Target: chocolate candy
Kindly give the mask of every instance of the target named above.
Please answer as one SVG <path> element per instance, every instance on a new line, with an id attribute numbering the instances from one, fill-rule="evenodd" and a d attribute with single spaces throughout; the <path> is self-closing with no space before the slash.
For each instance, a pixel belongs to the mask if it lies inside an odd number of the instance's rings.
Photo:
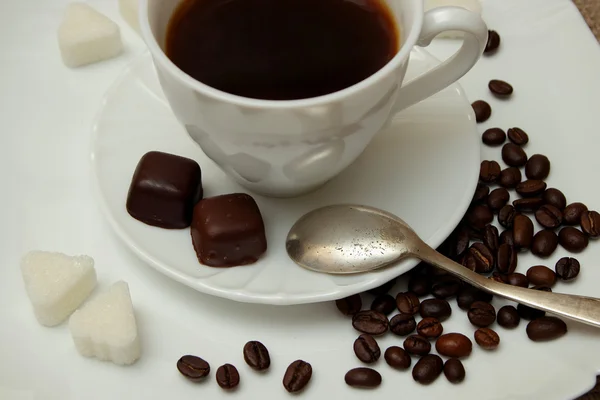
<path id="1" fill-rule="evenodd" d="M 200 263 L 215 267 L 228 267 L 255 263 L 267 248 L 264 225 L 260 211 L 256 203 L 252 197 L 246 194 L 238 193 L 202 199 L 194 208 L 191 230 L 192 242 Z"/>
<path id="2" fill-rule="evenodd" d="M 167 229 L 183 229 L 191 224 L 194 205 L 202 198 L 201 171 L 199 166 L 194 160 L 175 155 L 156 151 L 152 151 L 145 154 L 138 163 L 131 182 L 126 203 L 126 209 L 132 217 L 146 224 Z"/>

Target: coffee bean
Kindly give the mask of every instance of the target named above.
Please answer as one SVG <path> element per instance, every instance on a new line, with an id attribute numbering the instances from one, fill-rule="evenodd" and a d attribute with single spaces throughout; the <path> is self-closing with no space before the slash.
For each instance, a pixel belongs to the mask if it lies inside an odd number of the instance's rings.
<path id="1" fill-rule="evenodd" d="M 514 207 L 510 205 L 506 205 L 499 210 L 498 218 L 498 222 L 505 228 L 509 229 L 513 227 L 514 219 L 517 213 Z"/>
<path id="2" fill-rule="evenodd" d="M 600 237 L 600 214 L 595 211 L 585 211 L 581 214 L 580 221 L 582 231 L 592 238 L 596 238 Z"/>
<path id="3" fill-rule="evenodd" d="M 506 277 L 506 282 L 511 285 L 526 288 L 529 286 L 529 282 L 527 278 L 524 274 L 516 272 L 509 274 Z"/>
<path id="4" fill-rule="evenodd" d="M 514 217 L 513 232 L 515 247 L 521 249 L 526 249 L 530 248 L 533 238 L 533 224 L 530 218 L 524 215 L 520 214 Z"/>
<path id="5" fill-rule="evenodd" d="M 335 302 L 338 309 L 342 314 L 351 316 L 355 314 L 361 310 L 362 306 L 362 302 L 361 298 L 359 294 L 355 294 L 338 300 Z"/>
<path id="6" fill-rule="evenodd" d="M 484 122 L 490 118 L 492 111 L 491 106 L 486 102 L 482 100 L 477 100 L 471 104 L 475 114 L 476 120 L 479 123 Z"/>
<path id="7" fill-rule="evenodd" d="M 250 367 L 256 370 L 261 371 L 268 369 L 270 365 L 270 356 L 268 351 L 266 347 L 261 342 L 257 341 L 250 341 L 245 344 L 243 351 L 243 355 L 246 362 Z"/>
<path id="8" fill-rule="evenodd" d="M 441 299 L 446 299 L 455 296 L 458 292 L 462 284 L 461 280 L 453 276 L 443 276 L 437 278 L 433 280 L 431 291 L 434 297 Z"/>
<path id="9" fill-rule="evenodd" d="M 493 183 L 497 181 L 500 175 L 501 171 L 500 165 L 495 161 L 483 160 L 480 165 L 480 175 L 479 177 L 482 182 Z"/>
<path id="10" fill-rule="evenodd" d="M 481 240 L 482 236 L 481 231 L 481 229 L 475 229 L 467 224 L 467 227 L 469 235 L 470 240 L 474 240 L 473 241 L 477 240 Z M 492 221 L 493 219 L 493 213 L 492 215 Z M 483 205 L 486 207 L 487 207 L 487 205 Z"/>
<path id="11" fill-rule="evenodd" d="M 386 350 L 384 354 L 384 358 L 388 365 L 394 368 L 399 369 L 408 369 L 411 364 L 411 358 L 409 354 L 405 350 L 398 346 L 391 346 Z"/>
<path id="12" fill-rule="evenodd" d="M 508 229 L 503 231 L 500 235 L 499 240 L 499 245 L 506 244 L 511 245 L 509 246 L 514 246 L 514 238 L 513 234 L 512 229 Z"/>
<path id="13" fill-rule="evenodd" d="M 554 206 L 547 204 L 540 207 L 535 213 L 535 217 L 539 224 L 546 228 L 552 229 L 556 228 L 562 224 L 563 217 L 562 213 L 559 209 Z"/>
<path id="14" fill-rule="evenodd" d="M 525 165 L 527 161 L 527 156 L 524 150 L 519 146 L 513 143 L 506 143 L 502 148 L 501 152 L 503 161 L 508 165 L 514 167 L 521 167 Z"/>
<path id="15" fill-rule="evenodd" d="M 355 353 L 357 357 L 360 360 L 365 363 L 374 363 L 379 359 L 381 354 L 379 346 L 376 340 L 370 335 L 366 334 L 361 334 L 355 341 L 353 347 Z"/>
<path id="16" fill-rule="evenodd" d="M 499 325 L 505 328 L 511 329 L 516 327 L 519 325 L 520 319 L 519 313 L 515 307 L 511 305 L 507 305 L 500 308 L 497 314 L 497 321 Z"/>
<path id="17" fill-rule="evenodd" d="M 482 202 L 486 200 L 490 190 L 488 186 L 484 184 L 480 183 L 478 183 L 472 201 L 474 203 L 478 202 Z"/>
<path id="18" fill-rule="evenodd" d="M 571 252 L 576 253 L 580 252 L 586 248 L 589 242 L 588 237 L 581 231 L 573 227 L 565 227 L 560 230 L 558 236 L 559 242 L 562 247 Z"/>
<path id="19" fill-rule="evenodd" d="M 431 345 L 429 341 L 425 337 L 418 335 L 409 335 L 404 341 L 403 346 L 406 351 L 411 354 L 416 355 L 424 355 L 429 353 L 431 349 Z"/>
<path id="20" fill-rule="evenodd" d="M 549 292 L 551 293 L 552 291 L 551 287 L 544 285 L 534 285 L 536 286 L 532 286 L 531 289 L 536 290 L 542 291 Z"/>
<path id="21" fill-rule="evenodd" d="M 365 333 L 372 335 L 379 335 L 385 333 L 388 329 L 389 323 L 387 317 L 383 314 L 379 312 L 371 310 L 365 310 L 357 313 L 353 316 L 352 323 L 353 327 L 360 332 Z"/>
<path id="22" fill-rule="evenodd" d="M 517 311 L 519 315 L 522 319 L 529 320 L 534 320 L 538 318 L 544 317 L 546 315 L 545 311 L 536 309 L 522 304 L 518 304 L 517 307 Z"/>
<path id="23" fill-rule="evenodd" d="M 495 263 L 494 255 L 492 253 L 483 243 L 474 243 L 469 249 L 470 255 L 474 258 L 475 262 L 475 271 L 479 273 L 488 273 L 492 271 L 494 267 Z"/>
<path id="24" fill-rule="evenodd" d="M 195 382 L 200 381 L 208 375 L 210 371 L 210 366 L 206 361 L 199 357 L 191 355 L 185 355 L 179 359 L 177 363 L 177 368 L 181 374 L 190 380 Z"/>
<path id="25" fill-rule="evenodd" d="M 234 365 L 228 364 L 224 364 L 217 369 L 216 374 L 216 379 L 217 383 L 221 388 L 229 390 L 236 388 L 239 384 L 240 380 L 240 376 L 237 370 Z"/>
<path id="26" fill-rule="evenodd" d="M 550 163 L 549 159 L 545 156 L 540 154 L 535 154 L 530 157 L 525 166 L 525 174 L 528 179 L 537 180 L 543 180 L 547 178 L 550 172 Z"/>
<path id="27" fill-rule="evenodd" d="M 497 348 L 500 342 L 500 338 L 498 334 L 493 330 L 489 328 L 480 328 L 475 331 L 474 335 L 475 341 L 480 347 L 486 350 L 493 350 Z"/>
<path id="28" fill-rule="evenodd" d="M 505 280 L 505 275 L 503 275 L 498 272 L 494 272 L 487 278 L 489 279 L 499 283 L 506 283 Z"/>
<path id="29" fill-rule="evenodd" d="M 503 188 L 496 188 L 490 193 L 487 199 L 487 203 L 489 207 L 492 211 L 497 212 L 506 205 L 509 201 L 510 195 L 507 189 Z"/>
<path id="30" fill-rule="evenodd" d="M 555 188 L 548 188 L 542 196 L 543 202 L 546 204 L 554 206 L 562 212 L 566 206 L 566 198 L 564 194 L 559 190 Z"/>
<path id="31" fill-rule="evenodd" d="M 404 314 L 408 314 L 413 315 L 417 313 L 419 309 L 420 304 L 420 300 L 414 293 L 410 292 L 402 292 L 397 294 L 396 299 L 396 304 L 399 311 Z"/>
<path id="32" fill-rule="evenodd" d="M 554 231 L 550 230 L 541 230 L 534 235 L 531 247 L 531 252 L 535 255 L 542 258 L 549 257 L 556 249 L 558 245 L 558 237 Z"/>
<path id="33" fill-rule="evenodd" d="M 395 334 L 401 336 L 405 336 L 411 334 L 416 328 L 416 322 L 413 316 L 408 314 L 397 314 L 390 320 L 389 325 L 390 331 Z"/>
<path id="34" fill-rule="evenodd" d="M 430 293 L 431 287 L 431 283 L 428 277 L 421 275 L 412 275 L 409 280 L 408 285 L 408 291 L 412 292 L 421 297 L 426 295 Z"/>
<path id="35" fill-rule="evenodd" d="M 514 128 L 509 128 L 507 131 L 507 135 L 510 141 L 515 144 L 521 146 L 522 146 L 528 143 L 529 139 L 527 133 L 523 130 L 522 129 L 517 127 L 512 127 Z"/>
<path id="36" fill-rule="evenodd" d="M 529 268 L 526 275 L 530 283 L 534 285 L 545 286 L 552 287 L 556 281 L 556 274 L 552 270 L 545 266 L 541 265 L 537 265 Z"/>
<path id="37" fill-rule="evenodd" d="M 580 264 L 578 260 L 574 258 L 564 257 L 559 259 L 555 266 L 556 275 L 564 281 L 570 281 L 576 278 L 580 271 Z"/>
<path id="38" fill-rule="evenodd" d="M 499 245 L 499 236 L 498 229 L 493 225 L 487 224 L 483 231 L 482 240 L 485 245 L 493 252 L 498 250 Z"/>
<path id="39" fill-rule="evenodd" d="M 506 139 L 506 133 L 500 128 L 491 128 L 484 131 L 482 135 L 482 139 L 483 143 L 489 146 L 496 146 L 500 145 L 504 143 Z"/>
<path id="40" fill-rule="evenodd" d="M 302 360 L 296 360 L 289 365 L 284 375 L 283 380 L 283 385 L 287 391 L 291 393 L 295 393 L 300 391 L 306 387 L 310 380 L 312 376 L 312 365 Z"/>
<path id="41" fill-rule="evenodd" d="M 470 240 L 468 228 L 464 225 L 460 224 L 453 232 L 450 237 L 448 244 L 450 247 L 450 256 L 453 258 L 457 258 L 461 256 L 468 248 Z"/>
<path id="42" fill-rule="evenodd" d="M 459 383 L 463 381 L 465 377 L 465 371 L 464 367 L 462 363 L 459 359 L 455 358 L 449 358 L 445 363 L 443 369 L 444 374 L 448 380 L 450 382 L 454 384 Z"/>
<path id="43" fill-rule="evenodd" d="M 496 318 L 496 314 L 495 309 L 491 304 L 485 302 L 477 301 L 472 304 L 467 314 L 469 321 L 474 325 L 478 327 L 486 327 L 490 325 L 494 322 Z"/>
<path id="44" fill-rule="evenodd" d="M 371 305 L 371 310 L 377 311 L 383 314 L 388 315 L 396 309 L 396 303 L 395 298 L 388 294 L 383 294 L 376 297 L 373 301 Z"/>
<path id="45" fill-rule="evenodd" d="M 430 384 L 438 378 L 442 372 L 443 368 L 443 360 L 439 356 L 432 354 L 420 358 L 413 368 L 412 375 L 415 381 L 421 384 Z"/>
<path id="46" fill-rule="evenodd" d="M 520 169 L 516 167 L 509 167 L 501 171 L 500 176 L 498 179 L 498 183 L 502 186 L 506 188 L 515 188 L 521 181 L 522 177 Z"/>
<path id="47" fill-rule="evenodd" d="M 500 273 L 505 274 L 510 274 L 514 272 L 517 266 L 518 259 L 517 255 L 517 251 L 511 246 L 507 244 L 504 244 L 499 247 L 497 254 L 497 268 Z"/>
<path id="48" fill-rule="evenodd" d="M 441 299 L 427 299 L 421 302 L 420 309 L 420 314 L 422 318 L 430 317 L 434 317 L 443 322 L 445 320 L 451 315 L 452 310 L 449 303 L 445 300 Z"/>
<path id="49" fill-rule="evenodd" d="M 459 307 L 464 310 L 468 310 L 474 302 L 479 301 L 489 302 L 493 299 L 493 295 L 487 292 L 480 290 L 469 285 L 464 287 L 459 293 L 457 297 L 457 303 Z"/>
<path id="50" fill-rule="evenodd" d="M 346 384 L 353 387 L 364 388 L 373 388 L 378 386 L 382 383 L 382 378 L 379 372 L 371 368 L 359 367 L 360 368 L 355 368 L 347 372 L 345 376 L 345 380 Z"/>
<path id="51" fill-rule="evenodd" d="M 443 331 L 443 326 L 437 318 L 429 317 L 423 319 L 419 322 L 417 326 L 417 330 L 418 334 L 426 338 L 436 338 L 440 336 Z"/>
<path id="52" fill-rule="evenodd" d="M 471 253 L 467 253 L 460 259 L 460 264 L 466 268 L 472 271 L 475 271 L 476 267 L 476 263 L 475 259 Z"/>
<path id="53" fill-rule="evenodd" d="M 513 207 L 519 212 L 534 212 L 543 205 L 543 199 L 540 197 L 530 197 L 528 198 L 517 199 L 513 201 Z"/>
<path id="54" fill-rule="evenodd" d="M 496 31 L 492 30 L 488 30 L 488 37 L 486 45 L 484 51 L 484 53 L 488 54 L 492 53 L 496 51 L 500 45 L 501 41 L 501 39 L 499 35 Z"/>
<path id="55" fill-rule="evenodd" d="M 588 208 L 584 204 L 579 202 L 569 204 L 564 210 L 563 213 L 563 223 L 566 225 L 574 225 L 579 224 L 581 220 L 581 216 L 584 211 L 588 211 Z"/>
<path id="56" fill-rule="evenodd" d="M 395 284 L 396 282 L 396 278 L 393 278 L 393 279 L 379 286 L 372 289 L 368 290 L 369 293 L 374 295 L 377 296 L 383 294 L 387 294 L 392 288 Z"/>
<path id="57" fill-rule="evenodd" d="M 501 97 L 506 97 L 510 96 L 513 92 L 513 87 L 508 83 L 504 81 L 500 80 L 491 80 L 488 84 L 489 90 L 495 95 Z"/>
<path id="58" fill-rule="evenodd" d="M 436 350 L 440 355 L 459 358 L 468 356 L 472 350 L 472 342 L 468 337 L 460 333 L 448 333 L 440 336 L 436 342 Z"/>
<path id="59" fill-rule="evenodd" d="M 530 179 L 519 183 L 516 187 L 516 192 L 524 197 L 532 197 L 540 195 L 545 191 L 547 186 L 545 182 L 540 180 L 534 180 Z"/>
<path id="60" fill-rule="evenodd" d="M 553 340 L 563 336 L 567 333 L 567 326 L 561 319 L 554 317 L 541 317 L 528 323 L 526 330 L 527 335 L 531 340 L 536 342 Z"/>

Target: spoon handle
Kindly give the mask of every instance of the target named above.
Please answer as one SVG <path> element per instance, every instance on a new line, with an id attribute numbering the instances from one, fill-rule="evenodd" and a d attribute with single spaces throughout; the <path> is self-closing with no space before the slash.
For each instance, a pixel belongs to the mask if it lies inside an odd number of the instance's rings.
<path id="1" fill-rule="evenodd" d="M 476 287 L 504 298 L 567 318 L 600 328 L 600 299 L 582 296 L 547 292 L 523 288 L 497 282 L 482 276 L 447 258 L 424 243 L 413 255 L 421 260 L 436 266 L 458 277 Z"/>

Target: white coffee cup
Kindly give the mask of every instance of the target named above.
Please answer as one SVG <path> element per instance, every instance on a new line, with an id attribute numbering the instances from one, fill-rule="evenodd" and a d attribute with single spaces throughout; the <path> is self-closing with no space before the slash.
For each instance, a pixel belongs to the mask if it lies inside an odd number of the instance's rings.
<path id="1" fill-rule="evenodd" d="M 398 112 L 436 93 L 456 81 L 472 68 L 483 52 L 487 39 L 488 30 L 480 16 L 463 8 L 443 7 L 423 13 L 423 0 L 386 0 L 400 30 L 401 47 L 393 59 L 377 72 L 359 83 L 340 91 L 314 98 L 284 101 L 259 100 L 233 95 L 208 86 L 192 78 L 181 70 L 165 55 L 164 48 L 167 25 L 174 10 L 181 0 L 140 0 L 140 22 L 142 35 L 152 55 L 161 86 L 175 115 L 191 137 L 214 162 L 230 176 L 250 191 L 267 196 L 286 197 L 296 196 L 314 190 L 334 177 L 356 160 L 373 138 Z M 403 81 L 413 46 L 427 46 L 435 36 L 444 31 L 464 31 L 463 44 L 455 55 L 437 67 L 407 83 Z"/>

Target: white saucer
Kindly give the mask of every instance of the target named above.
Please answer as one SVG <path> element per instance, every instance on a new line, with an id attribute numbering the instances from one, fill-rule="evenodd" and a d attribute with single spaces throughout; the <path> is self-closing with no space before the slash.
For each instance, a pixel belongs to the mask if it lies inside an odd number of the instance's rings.
<path id="1" fill-rule="evenodd" d="M 372 273 L 350 276 L 333 276 L 312 272 L 296 266 L 287 256 L 284 243 L 288 230 L 301 215 L 317 207 L 338 203 L 356 203 L 378 207 L 400 216 L 429 244 L 436 247 L 448 236 L 463 216 L 471 200 L 479 173 L 480 151 L 477 131 L 472 110 L 460 86 L 456 84 L 427 100 L 399 114 L 389 128 L 378 135 L 360 158 L 339 176 L 315 192 L 295 199 L 277 199 L 255 196 L 265 220 L 269 248 L 265 256 L 254 265 L 225 269 L 212 268 L 199 264 L 192 247 L 189 230 L 171 231 L 147 226 L 130 217 L 125 208 L 126 197 L 132 174 L 141 156 L 152 149 L 186 156 L 196 160 L 201 165 L 205 197 L 246 190 L 225 176 L 188 136 L 176 120 L 162 95 L 150 56 L 147 52 L 130 65 L 107 93 L 93 126 L 92 151 L 92 169 L 99 203 L 114 230 L 124 243 L 150 265 L 166 275 L 199 291 L 239 301 L 274 304 L 298 304 L 336 299 L 378 286 L 412 268 L 418 261 L 408 260 L 390 268 Z M 440 63 L 422 49 L 414 49 L 407 75 L 407 80 Z"/>

